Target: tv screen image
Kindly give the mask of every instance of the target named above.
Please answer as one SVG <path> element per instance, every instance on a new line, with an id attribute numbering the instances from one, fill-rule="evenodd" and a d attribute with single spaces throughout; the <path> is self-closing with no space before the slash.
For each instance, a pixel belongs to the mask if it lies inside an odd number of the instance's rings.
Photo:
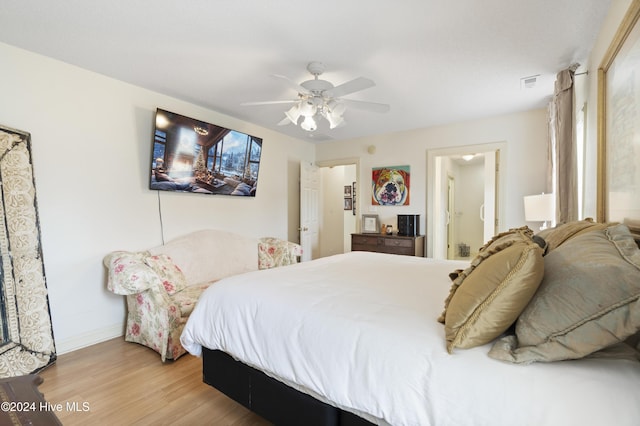
<path id="1" fill-rule="evenodd" d="M 263 139 L 240 132 L 184 116 L 158 108 L 156 113 L 149 189 L 158 190 L 241 196 L 255 196 L 257 185 Z"/>

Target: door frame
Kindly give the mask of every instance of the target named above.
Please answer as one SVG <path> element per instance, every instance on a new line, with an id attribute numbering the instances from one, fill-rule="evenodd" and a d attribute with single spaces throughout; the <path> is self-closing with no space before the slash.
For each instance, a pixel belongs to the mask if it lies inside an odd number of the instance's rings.
<path id="1" fill-rule="evenodd" d="M 436 229 L 436 224 L 442 221 L 441 215 L 438 211 L 441 204 L 436 202 L 440 196 L 440 189 L 441 177 L 436 175 L 436 159 L 440 157 L 473 153 L 483 153 L 500 151 L 500 162 L 498 174 L 502 177 L 498 179 L 498 193 L 496 199 L 496 211 L 498 222 L 496 229 L 500 230 L 504 220 L 506 185 L 505 178 L 507 167 L 506 161 L 508 145 L 506 141 L 490 143 L 466 145 L 451 147 L 431 149 L 427 151 L 427 191 L 426 198 L 427 224 L 426 241 L 427 257 L 434 257 L 434 233 Z"/>
<path id="2" fill-rule="evenodd" d="M 455 255 L 454 243 L 456 239 L 455 230 L 455 217 L 456 219 L 455 210 L 455 178 L 447 173 L 447 211 L 446 215 L 447 243 L 447 258 L 453 259 Z"/>

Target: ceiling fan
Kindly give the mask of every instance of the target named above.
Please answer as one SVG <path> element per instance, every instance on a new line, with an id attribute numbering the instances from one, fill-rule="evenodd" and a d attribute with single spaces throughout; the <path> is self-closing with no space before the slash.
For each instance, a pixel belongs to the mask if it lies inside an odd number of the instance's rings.
<path id="1" fill-rule="evenodd" d="M 295 104 L 284 113 L 286 117 L 277 125 L 286 125 L 292 123 L 297 125 L 301 119 L 300 128 L 313 133 L 317 128 L 317 118 L 324 117 L 328 122 L 331 130 L 346 123 L 343 117 L 347 107 L 350 107 L 366 111 L 382 113 L 389 111 L 390 106 L 385 104 L 341 98 L 345 96 L 375 86 L 372 80 L 362 77 L 357 78 L 336 86 L 330 82 L 319 78 L 326 68 L 322 62 L 310 62 L 306 69 L 313 75 L 313 79 L 307 80 L 299 84 L 282 75 L 272 75 L 284 82 L 298 93 L 297 98 L 293 100 L 249 102 L 243 103 L 245 105 Z"/>

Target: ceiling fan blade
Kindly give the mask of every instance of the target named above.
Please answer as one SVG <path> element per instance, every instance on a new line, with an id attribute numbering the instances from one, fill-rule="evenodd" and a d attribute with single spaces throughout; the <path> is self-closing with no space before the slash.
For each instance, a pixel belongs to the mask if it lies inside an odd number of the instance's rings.
<path id="1" fill-rule="evenodd" d="M 291 120 L 287 117 L 284 118 L 284 119 L 277 123 L 278 126 L 282 126 L 286 125 L 291 124 Z"/>
<path id="2" fill-rule="evenodd" d="M 335 87 L 324 92 L 324 94 L 330 97 L 339 97 L 356 92 L 367 89 L 376 85 L 372 80 L 362 77 L 360 77 L 344 83 Z"/>
<path id="3" fill-rule="evenodd" d="M 346 106 L 365 111 L 381 113 L 387 113 L 390 109 L 390 105 L 386 104 L 364 101 L 345 99 L 344 98 L 339 101 L 343 102 Z"/>
<path id="4" fill-rule="evenodd" d="M 298 100 L 281 100 L 277 101 L 267 101 L 247 102 L 242 103 L 239 105 L 246 106 L 255 106 L 262 105 L 283 104 L 289 104 L 298 102 Z"/>
<path id="5" fill-rule="evenodd" d="M 308 95 L 312 93 L 310 91 L 299 84 L 296 83 L 292 80 L 285 76 L 276 74 L 272 74 L 272 78 L 273 77 L 285 82 L 290 88 L 294 90 L 298 93 Z"/>

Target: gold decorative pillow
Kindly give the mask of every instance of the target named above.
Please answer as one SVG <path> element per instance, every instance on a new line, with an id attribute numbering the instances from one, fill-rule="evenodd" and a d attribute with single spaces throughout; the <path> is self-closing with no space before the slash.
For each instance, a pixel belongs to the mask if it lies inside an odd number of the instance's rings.
<path id="1" fill-rule="evenodd" d="M 467 275 L 469 275 L 482 260 L 492 253 L 500 250 L 510 245 L 514 242 L 513 238 L 506 236 L 522 232 L 525 236 L 533 237 L 533 231 L 526 226 L 519 228 L 514 228 L 504 232 L 495 235 L 479 249 L 479 254 L 473 259 L 468 268 L 464 270 L 458 269 L 448 274 L 453 283 L 448 296 L 445 300 L 444 305 L 444 310 L 437 320 L 441 323 L 445 323 L 446 312 L 450 302 L 457 289 Z"/>
<path id="2" fill-rule="evenodd" d="M 572 238 L 587 232 L 604 229 L 613 224 L 596 223 L 590 218 L 578 221 L 574 221 L 559 225 L 558 226 L 540 231 L 537 235 L 543 238 L 547 244 L 547 252 L 550 252 Z"/>
<path id="3" fill-rule="evenodd" d="M 438 321 L 444 322 L 448 353 L 453 352 L 454 348 L 469 348 L 488 343 L 504 333 L 516 320 L 537 290 L 544 272 L 543 249 L 532 240 L 532 231 L 525 227 L 501 234 L 495 237 L 483 247 L 478 255 L 472 262 L 470 267 L 460 273 L 453 283 L 449 297 L 445 303 L 445 311 Z"/>
<path id="4" fill-rule="evenodd" d="M 493 358 L 514 363 L 529 363 L 539 361 L 552 361 L 581 358 L 626 339 L 640 330 L 640 252 L 626 226 L 615 225 L 602 230 L 597 230 L 576 236 L 565 242 L 545 257 L 545 275 L 537 293 L 520 316 L 516 324 L 516 336 L 510 336 L 497 341 L 489 355 Z"/>

